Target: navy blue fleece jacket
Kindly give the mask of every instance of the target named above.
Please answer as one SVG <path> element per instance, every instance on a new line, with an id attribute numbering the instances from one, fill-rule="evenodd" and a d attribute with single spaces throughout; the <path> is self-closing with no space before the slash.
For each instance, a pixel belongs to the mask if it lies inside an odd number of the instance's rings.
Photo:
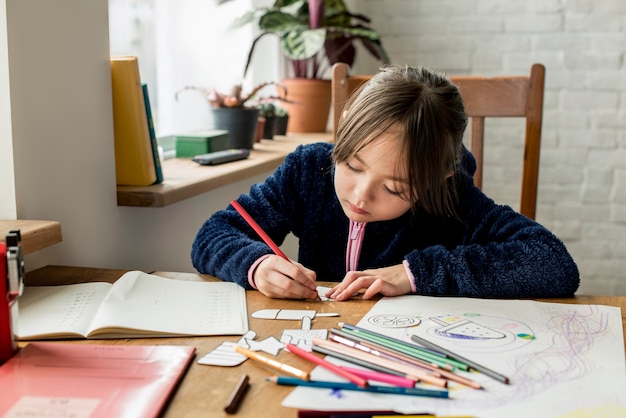
<path id="1" fill-rule="evenodd" d="M 459 195 L 458 220 L 430 215 L 419 208 L 394 220 L 367 223 L 358 265 L 360 270 L 396 265 L 406 260 L 415 278 L 417 294 L 428 295 L 516 298 L 529 297 L 564 297 L 573 295 L 579 286 L 579 271 L 563 243 L 543 226 L 519 214 L 509 207 L 497 204 L 473 185 L 472 178 L 475 168 L 475 159 L 465 150 L 457 183 Z M 249 193 L 239 197 L 238 201 L 251 215 L 276 243 L 281 244 L 290 231 L 299 239 L 298 261 L 316 272 L 319 281 L 341 281 L 345 274 L 345 260 L 349 223 L 335 194 L 333 183 L 332 144 L 317 143 L 298 147 L 266 181 L 252 186 Z M 209 218 L 200 229 L 192 246 L 192 263 L 198 271 L 250 288 L 247 278 L 249 268 L 260 256 L 273 253 L 231 205 Z"/>

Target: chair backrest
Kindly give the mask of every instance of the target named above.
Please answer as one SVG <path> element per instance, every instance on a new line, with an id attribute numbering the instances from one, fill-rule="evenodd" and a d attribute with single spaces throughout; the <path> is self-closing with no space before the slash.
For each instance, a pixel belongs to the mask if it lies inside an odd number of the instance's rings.
<path id="1" fill-rule="evenodd" d="M 543 110 L 543 101 L 545 77 L 545 67 L 541 64 L 532 64 L 529 75 L 519 76 L 484 77 L 476 76 L 453 76 L 449 79 L 458 86 L 465 103 L 466 111 L 471 121 L 470 142 L 470 149 L 477 161 L 477 170 L 474 176 L 474 182 L 477 187 L 482 188 L 483 170 L 484 128 L 485 117 L 524 117 L 526 122 L 522 172 L 520 207 L 520 213 L 534 220 L 536 214 L 540 146 Z M 333 119 L 333 141 L 336 136 L 337 130 L 343 107 L 351 93 L 362 84 L 371 78 L 371 76 L 349 76 L 349 66 L 343 63 L 338 63 L 333 66 L 331 87 Z"/>

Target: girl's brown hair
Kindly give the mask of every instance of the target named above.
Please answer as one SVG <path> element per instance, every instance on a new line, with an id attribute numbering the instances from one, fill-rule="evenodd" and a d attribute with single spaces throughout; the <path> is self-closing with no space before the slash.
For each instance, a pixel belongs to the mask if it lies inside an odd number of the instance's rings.
<path id="1" fill-rule="evenodd" d="M 401 154 L 407 158 L 404 162 L 399 161 L 398 168 L 407 167 L 409 191 L 408 201 L 418 204 L 431 214 L 442 216 L 455 216 L 455 171 L 462 154 L 462 140 L 467 121 L 463 100 L 457 87 L 442 74 L 423 68 L 395 65 L 386 66 L 349 99 L 344 108 L 343 116 L 338 128 L 336 142 L 332 156 L 335 163 L 343 163 L 350 159 L 361 149 L 388 129 L 398 130 L 401 143 Z"/>

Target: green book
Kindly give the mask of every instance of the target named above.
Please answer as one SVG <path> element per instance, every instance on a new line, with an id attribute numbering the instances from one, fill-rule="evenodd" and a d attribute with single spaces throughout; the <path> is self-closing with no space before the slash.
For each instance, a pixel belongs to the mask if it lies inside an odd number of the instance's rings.
<path id="1" fill-rule="evenodd" d="M 159 184 L 163 182 L 163 177 L 161 163 L 158 150 L 158 145 L 154 127 L 154 125 L 149 97 L 147 84 L 143 82 L 142 87 L 147 119 L 152 152 L 154 163 L 156 175 L 156 180 L 153 184 Z"/>

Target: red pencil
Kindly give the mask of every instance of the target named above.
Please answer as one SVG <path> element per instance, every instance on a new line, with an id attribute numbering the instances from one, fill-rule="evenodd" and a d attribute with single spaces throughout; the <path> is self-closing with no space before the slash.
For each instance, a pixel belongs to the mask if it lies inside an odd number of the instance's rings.
<path id="1" fill-rule="evenodd" d="M 364 378 L 356 375 L 348 371 L 317 356 L 287 342 L 286 348 L 291 352 L 331 371 L 336 374 L 349 380 L 360 387 L 368 387 L 368 381 Z"/>
<path id="2" fill-rule="evenodd" d="M 246 210 L 235 200 L 230 203 L 244 219 L 257 233 L 262 239 L 273 251 L 277 255 L 289 261 L 289 259 L 273 241 L 267 234 L 256 222 Z"/>

